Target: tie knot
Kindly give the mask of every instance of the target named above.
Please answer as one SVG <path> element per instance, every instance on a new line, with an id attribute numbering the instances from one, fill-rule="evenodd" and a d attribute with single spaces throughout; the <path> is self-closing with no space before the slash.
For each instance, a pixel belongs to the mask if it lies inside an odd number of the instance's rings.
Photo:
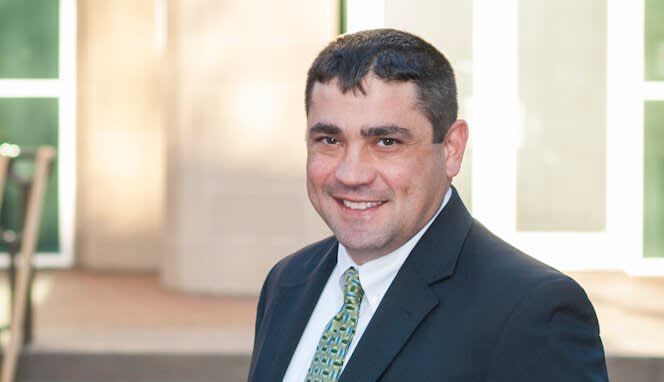
<path id="1" fill-rule="evenodd" d="M 353 267 L 349 267 L 343 274 L 344 280 L 344 304 L 349 305 L 349 304 L 355 307 L 359 307 L 364 294 L 359 278 L 359 274 L 357 270 Z"/>

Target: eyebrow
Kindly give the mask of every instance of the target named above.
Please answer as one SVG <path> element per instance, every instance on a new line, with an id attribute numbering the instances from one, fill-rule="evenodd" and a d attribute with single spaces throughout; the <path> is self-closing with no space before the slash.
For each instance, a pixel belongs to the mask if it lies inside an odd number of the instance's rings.
<path id="1" fill-rule="evenodd" d="M 308 131 L 309 135 L 315 134 L 336 135 L 341 135 L 341 130 L 338 126 L 321 122 L 318 122 L 311 127 Z"/>
<path id="2" fill-rule="evenodd" d="M 373 137 L 390 136 L 394 135 L 401 136 L 405 138 L 411 138 L 412 136 L 410 130 L 405 128 L 394 125 L 385 125 L 383 126 L 377 126 L 361 130 L 361 135 L 365 137 Z"/>
<path id="3" fill-rule="evenodd" d="M 367 128 L 363 128 L 360 134 L 364 137 L 400 136 L 404 138 L 412 138 L 412 134 L 409 129 L 408 129 L 394 125 L 383 125 Z M 322 122 L 318 122 L 311 127 L 308 131 L 308 135 L 319 134 L 338 136 L 342 134 L 342 130 L 336 125 Z"/>

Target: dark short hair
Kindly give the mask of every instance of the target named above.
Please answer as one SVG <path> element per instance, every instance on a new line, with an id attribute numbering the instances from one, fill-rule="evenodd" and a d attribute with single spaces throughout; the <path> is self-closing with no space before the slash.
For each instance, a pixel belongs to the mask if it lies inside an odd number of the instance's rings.
<path id="1" fill-rule="evenodd" d="M 409 33 L 392 29 L 375 29 L 340 36 L 325 47 L 315 59 L 308 71 L 305 94 L 305 108 L 308 115 L 311 104 L 311 94 L 315 82 L 325 83 L 336 78 L 340 89 L 344 93 L 352 89 L 358 89 L 364 93 L 361 80 L 370 73 L 387 82 L 396 81 L 412 81 L 417 87 L 417 105 L 429 120 L 433 128 L 433 142 L 438 143 L 443 141 L 448 128 L 457 118 L 458 109 L 455 79 L 452 67 L 442 53 L 426 41 Z"/>

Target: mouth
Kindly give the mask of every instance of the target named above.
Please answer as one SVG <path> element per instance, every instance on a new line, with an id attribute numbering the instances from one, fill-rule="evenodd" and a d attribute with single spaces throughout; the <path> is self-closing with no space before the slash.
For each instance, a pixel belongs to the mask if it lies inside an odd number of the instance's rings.
<path id="1" fill-rule="evenodd" d="M 359 211 L 363 211 L 379 207 L 386 202 L 384 201 L 353 201 L 345 199 L 336 199 L 340 204 L 349 209 Z"/>

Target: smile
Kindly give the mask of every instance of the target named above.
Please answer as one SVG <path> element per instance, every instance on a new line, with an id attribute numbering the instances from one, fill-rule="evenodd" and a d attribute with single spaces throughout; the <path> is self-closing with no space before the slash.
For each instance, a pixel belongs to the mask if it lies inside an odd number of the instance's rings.
<path id="1" fill-rule="evenodd" d="M 355 210 L 364 210 L 377 207 L 384 203 L 382 202 L 384 201 L 367 201 L 355 202 L 347 200 L 342 200 L 343 205 L 348 208 Z"/>

